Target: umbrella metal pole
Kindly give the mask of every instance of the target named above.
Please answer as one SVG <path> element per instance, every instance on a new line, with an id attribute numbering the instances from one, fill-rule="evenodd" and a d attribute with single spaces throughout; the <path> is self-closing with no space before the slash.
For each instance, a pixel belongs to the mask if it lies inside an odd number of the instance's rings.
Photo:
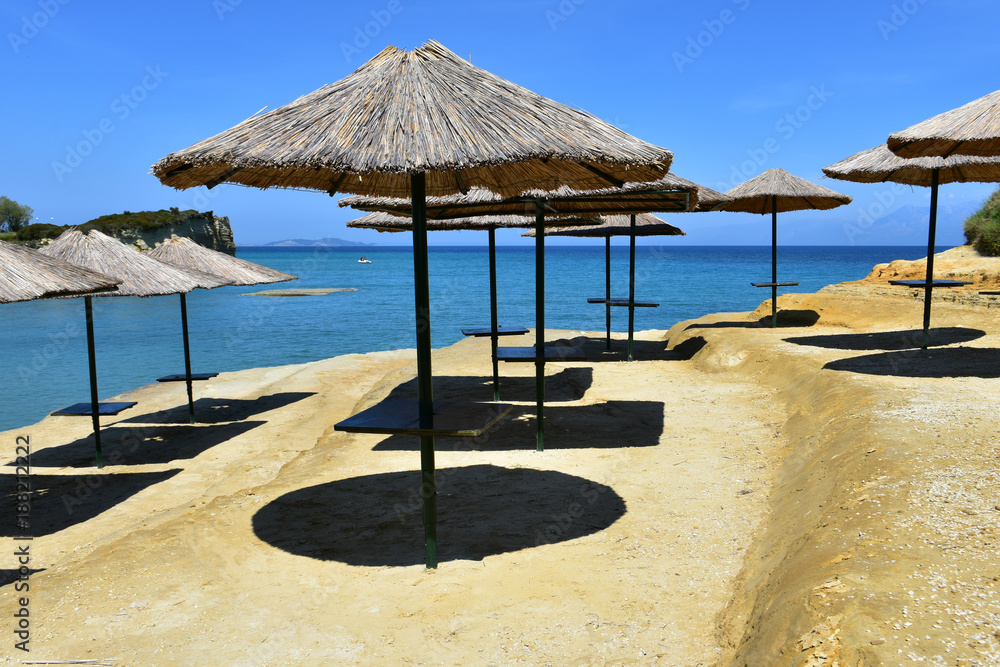
<path id="1" fill-rule="evenodd" d="M 93 317 L 92 298 L 88 295 L 85 299 L 85 307 L 88 345 L 88 355 L 90 375 L 91 408 L 96 450 L 96 462 L 99 469 L 103 467 L 102 458 L 102 449 L 100 435 L 99 403 L 98 394 L 94 330 Z"/>
<path id="2" fill-rule="evenodd" d="M 536 223 L 535 227 L 536 249 L 536 330 L 535 353 L 536 379 L 536 408 L 537 430 L 536 443 L 537 451 L 544 451 L 544 396 L 545 388 L 544 365 L 544 356 L 545 352 L 544 341 L 544 242 L 545 235 L 544 222 L 544 209 L 541 201 L 536 201 Z"/>
<path id="3" fill-rule="evenodd" d="M 606 347 L 607 351 L 611 351 L 611 306 L 610 302 L 611 298 L 611 235 L 606 236 L 606 264 L 605 268 L 606 298 Z"/>
<path id="4" fill-rule="evenodd" d="M 493 378 L 494 401 L 500 401 L 499 387 L 499 368 L 497 352 L 498 344 L 497 286 L 495 229 L 491 227 L 488 231 L 489 237 L 489 260 L 490 282 L 491 324 L 491 351 Z"/>
<path id="5" fill-rule="evenodd" d="M 936 223 L 939 177 L 939 169 L 933 169 L 931 176 L 931 195 L 929 225 L 928 250 L 927 259 L 923 317 L 923 336 L 922 349 L 926 349 L 929 343 L 929 333 L 932 297 L 932 287 L 936 229 Z"/>
<path id="6" fill-rule="evenodd" d="M 195 424 L 195 417 L 193 403 L 193 394 L 191 366 L 186 303 L 186 294 L 180 293 L 181 316 L 183 336 L 183 341 L 185 360 L 186 383 L 189 409 L 190 424 Z"/>
<path id="7" fill-rule="evenodd" d="M 772 293 L 772 328 L 777 328 L 777 310 L 776 306 L 777 296 L 777 201 L 777 197 L 772 195 Z"/>
<path id="8" fill-rule="evenodd" d="M 634 320 L 635 306 L 635 263 L 636 229 L 636 216 L 632 213 L 630 221 L 630 252 L 629 285 L 629 302 L 628 341 L 628 361 L 633 361 Z"/>
<path id="9" fill-rule="evenodd" d="M 411 174 L 411 188 L 416 326 L 419 420 L 420 428 L 433 427 L 433 401 L 431 339 L 429 297 L 429 272 L 425 199 L 425 172 Z M 434 436 L 420 436 L 421 446 L 421 492 L 423 500 L 423 517 L 425 537 L 425 564 L 428 569 L 435 569 L 437 565 L 437 494 L 435 472 Z"/>

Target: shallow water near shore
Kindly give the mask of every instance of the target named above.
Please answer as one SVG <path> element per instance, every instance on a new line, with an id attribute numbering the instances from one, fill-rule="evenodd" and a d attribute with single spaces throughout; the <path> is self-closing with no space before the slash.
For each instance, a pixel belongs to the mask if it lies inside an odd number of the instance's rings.
<path id="1" fill-rule="evenodd" d="M 194 291 L 187 296 L 193 372 L 218 372 L 307 362 L 338 355 L 414 347 L 412 250 L 404 247 L 344 248 L 239 248 L 238 257 L 300 276 L 300 280 L 279 285 Z M 59 299 L 5 305 L 0 320 L 0 336 L 7 350 L 7 402 L 0 419 L 0 431 L 34 423 L 52 411 L 90 398 L 83 299 Z M 770 280 L 770 246 L 638 246 L 636 262 L 636 297 L 661 304 L 659 308 L 636 311 L 635 329 L 668 329 L 676 322 L 715 312 L 752 310 L 769 296 L 766 290 L 753 288 L 748 283 Z M 184 372 L 179 297 L 94 299 L 96 348 L 100 397 L 106 398 L 152 382 L 158 377 Z M 489 325 L 488 257 L 486 247 L 430 247 L 432 343 L 437 348 L 461 339 L 460 328 Z M 586 302 L 587 297 L 604 296 L 604 245 L 546 247 L 546 326 L 552 328 L 603 331 L 604 308 Z M 864 278 L 876 263 L 925 257 L 927 248 L 915 246 L 833 247 L 779 246 L 778 280 L 799 281 L 798 287 L 783 288 L 780 292 L 814 292 L 828 284 Z M 531 246 L 498 248 L 499 322 L 503 325 L 534 326 L 534 250 Z M 628 245 L 612 246 L 612 297 L 628 296 Z M 308 288 L 356 288 L 320 296 L 260 299 L 244 295 L 273 287 Z M 628 326 L 625 309 L 614 311 L 612 329 L 621 332 Z M 361 253 L 373 263 L 358 264 Z M 178 402 L 184 399 L 178 384 Z"/>

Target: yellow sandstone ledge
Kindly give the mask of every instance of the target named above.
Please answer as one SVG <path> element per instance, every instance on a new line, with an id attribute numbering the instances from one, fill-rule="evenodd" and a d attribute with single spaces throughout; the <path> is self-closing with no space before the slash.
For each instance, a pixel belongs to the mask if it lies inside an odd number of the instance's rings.
<path id="1" fill-rule="evenodd" d="M 105 423 L 105 469 L 93 469 L 89 419 L 53 418 L 1 435 L 13 454 L 16 435 L 31 438 L 33 486 L 30 592 L 0 587 L 0 615 L 10 620 L 29 596 L 31 653 L 21 655 L 9 633 L 0 662 L 109 658 L 111 664 L 506 664 L 765 665 L 998 664 L 1000 653 L 1000 447 L 1000 325 L 994 300 L 968 288 L 935 298 L 931 350 L 918 350 L 921 306 L 907 290 L 860 282 L 780 297 L 780 328 L 769 329 L 770 301 L 751 313 L 718 314 L 638 335 L 636 363 L 621 362 L 622 335 L 606 355 L 601 334 L 552 330 L 546 338 L 582 344 L 593 362 L 547 364 L 547 451 L 535 452 L 532 365 L 502 365 L 502 398 L 515 404 L 512 414 L 479 440 L 438 439 L 440 567 L 424 570 L 416 439 L 335 433 L 331 424 L 383 399 L 414 396 L 412 350 L 343 356 L 308 364 L 226 373 L 195 388 L 199 424 L 189 425 L 182 386 L 150 385 L 121 396 L 140 405 Z M 489 399 L 489 340 L 468 339 L 434 352 L 436 398 Z"/>

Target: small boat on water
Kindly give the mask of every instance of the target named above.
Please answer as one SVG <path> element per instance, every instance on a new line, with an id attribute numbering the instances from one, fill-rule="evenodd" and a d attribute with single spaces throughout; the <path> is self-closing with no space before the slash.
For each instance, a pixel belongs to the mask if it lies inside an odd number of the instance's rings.
<path id="1" fill-rule="evenodd" d="M 373 263 L 368 259 L 366 257 L 362 256 L 358 261 L 358 263 L 369 264 Z"/>

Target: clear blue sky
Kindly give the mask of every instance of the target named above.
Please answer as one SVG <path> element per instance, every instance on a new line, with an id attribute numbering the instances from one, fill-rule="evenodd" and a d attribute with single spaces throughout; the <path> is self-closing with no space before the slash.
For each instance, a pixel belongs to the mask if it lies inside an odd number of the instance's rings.
<path id="1" fill-rule="evenodd" d="M 355 216 L 323 193 L 257 190 L 231 185 L 180 192 L 160 185 L 148 170 L 161 157 L 226 129 L 267 106 L 272 109 L 345 76 L 389 44 L 410 50 L 433 38 L 483 68 L 558 101 L 577 106 L 675 154 L 673 172 L 721 191 L 768 168 L 779 167 L 854 197 L 854 204 L 827 212 L 790 213 L 779 216 L 779 243 L 811 245 L 918 245 L 926 243 L 928 189 L 855 184 L 822 178 L 821 168 L 886 140 L 888 134 L 998 89 L 1000 5 L 993 0 L 848 0 L 820 3 L 753 0 L 713 0 L 699 3 L 584 0 L 529 0 L 502 2 L 380 0 L 339 3 L 290 0 L 281 4 L 249 0 L 181 0 L 172 3 L 6 0 L 0 9 L 4 38 L 0 50 L 5 88 L 0 193 L 34 208 L 38 220 L 73 225 L 107 213 L 172 207 L 208 209 L 230 217 L 238 244 L 259 244 L 286 238 L 334 237 L 386 245 L 408 243 L 402 236 L 346 229 L 343 223 Z M 765 217 L 742 214 L 714 213 L 667 217 L 688 232 L 682 244 L 768 244 L 770 231 Z M 943 186 L 938 237 L 940 244 L 962 244 L 961 223 L 995 188 L 987 183 Z M 482 233 L 433 233 L 433 244 L 483 244 Z M 525 243 L 515 231 L 500 232 L 499 243 Z"/>

